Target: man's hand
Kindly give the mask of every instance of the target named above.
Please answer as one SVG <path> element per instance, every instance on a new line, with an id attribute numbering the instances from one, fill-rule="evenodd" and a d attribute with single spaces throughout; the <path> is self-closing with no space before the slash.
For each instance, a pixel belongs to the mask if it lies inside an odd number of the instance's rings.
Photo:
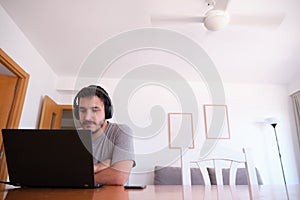
<path id="1" fill-rule="evenodd" d="M 111 161 L 112 160 L 108 159 L 106 160 L 94 165 L 94 173 L 96 173 L 100 171 L 109 167 L 110 167 Z"/>

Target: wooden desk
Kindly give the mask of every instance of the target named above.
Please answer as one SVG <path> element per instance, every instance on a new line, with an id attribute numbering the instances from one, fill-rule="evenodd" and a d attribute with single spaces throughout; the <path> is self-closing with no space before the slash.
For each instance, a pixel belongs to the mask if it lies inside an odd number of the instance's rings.
<path id="1" fill-rule="evenodd" d="M 5 200 L 13 200 L 17 199 L 28 200 L 35 200 L 39 199 L 52 200 L 61 200 L 59 199 L 68 200 L 75 200 L 79 199 L 90 200 L 143 200 L 164 199 L 181 200 L 198 199 L 211 200 L 218 199 L 222 200 L 239 199 L 243 200 L 245 199 L 249 199 L 247 186 L 238 186 L 234 187 L 226 186 L 193 186 L 189 189 L 181 186 L 160 186 L 148 185 L 146 189 L 138 190 L 126 190 L 120 186 L 106 186 L 96 189 L 37 189 L 33 188 L 15 189 L 8 189 L 1 192 L 5 192 Z M 260 186 L 254 193 L 254 199 L 275 200 L 280 200 L 287 199 L 286 196 L 284 186 Z M 289 186 L 290 199 L 300 199 L 300 185 Z"/>

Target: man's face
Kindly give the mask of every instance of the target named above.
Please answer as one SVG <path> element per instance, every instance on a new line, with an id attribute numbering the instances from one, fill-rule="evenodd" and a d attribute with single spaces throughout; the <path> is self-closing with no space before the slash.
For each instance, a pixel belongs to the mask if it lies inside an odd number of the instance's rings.
<path id="1" fill-rule="evenodd" d="M 105 109 L 103 101 L 100 98 L 96 96 L 89 96 L 91 97 L 86 97 L 80 98 L 79 103 L 79 117 L 81 125 L 84 129 L 91 130 L 93 134 L 94 133 L 98 132 L 103 126 L 105 122 Z"/>

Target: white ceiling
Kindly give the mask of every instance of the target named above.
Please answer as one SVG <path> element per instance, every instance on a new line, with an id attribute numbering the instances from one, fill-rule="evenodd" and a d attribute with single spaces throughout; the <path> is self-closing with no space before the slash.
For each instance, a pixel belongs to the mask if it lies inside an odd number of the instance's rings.
<path id="1" fill-rule="evenodd" d="M 224 30 L 217 32 L 210 32 L 205 29 L 202 24 L 194 23 L 177 23 L 171 22 L 151 23 L 151 16 L 163 15 L 176 16 L 200 16 L 206 8 L 203 0 L 67 0 L 0 0 L 2 6 L 58 76 L 76 76 L 81 64 L 92 49 L 110 37 L 123 31 L 152 26 L 171 29 L 186 35 L 199 43 L 211 58 L 224 81 L 237 82 L 250 82 L 287 84 L 297 79 L 300 75 L 300 14 L 299 10 L 300 0 L 231 0 L 228 7 L 228 11 L 232 17 L 232 22 Z M 247 21 L 242 17 L 248 15 Z"/>

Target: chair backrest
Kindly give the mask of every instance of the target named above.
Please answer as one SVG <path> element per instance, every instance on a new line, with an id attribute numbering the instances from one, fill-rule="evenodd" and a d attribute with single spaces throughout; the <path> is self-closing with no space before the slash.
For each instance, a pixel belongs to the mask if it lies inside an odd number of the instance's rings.
<path id="1" fill-rule="evenodd" d="M 237 180 L 237 174 L 238 170 L 243 170 L 243 172 L 246 172 L 245 177 L 246 181 L 248 184 L 248 179 L 247 170 L 242 169 L 246 169 L 245 162 L 243 161 L 230 159 L 220 158 L 211 158 L 213 159 L 208 159 L 197 161 L 191 161 L 191 163 L 196 165 L 200 170 L 203 176 L 204 181 L 205 185 L 223 185 L 227 184 L 232 185 L 236 185 L 237 183 L 236 178 Z"/>
<path id="2" fill-rule="evenodd" d="M 255 167 L 253 163 L 251 154 L 249 149 L 243 149 L 242 154 L 242 159 L 220 158 L 214 158 L 189 161 L 190 167 L 194 165 L 200 169 L 205 185 L 214 185 L 212 184 L 221 185 L 227 184 L 232 185 L 236 185 L 237 172 L 242 169 L 245 172 L 242 177 L 248 186 L 250 199 L 252 199 L 252 189 L 251 185 L 258 185 Z M 191 181 L 184 183 L 186 185 L 191 185 Z M 188 174 L 187 177 L 190 177 L 190 174 Z M 189 172 L 183 172 L 186 173 L 191 173 Z"/>

